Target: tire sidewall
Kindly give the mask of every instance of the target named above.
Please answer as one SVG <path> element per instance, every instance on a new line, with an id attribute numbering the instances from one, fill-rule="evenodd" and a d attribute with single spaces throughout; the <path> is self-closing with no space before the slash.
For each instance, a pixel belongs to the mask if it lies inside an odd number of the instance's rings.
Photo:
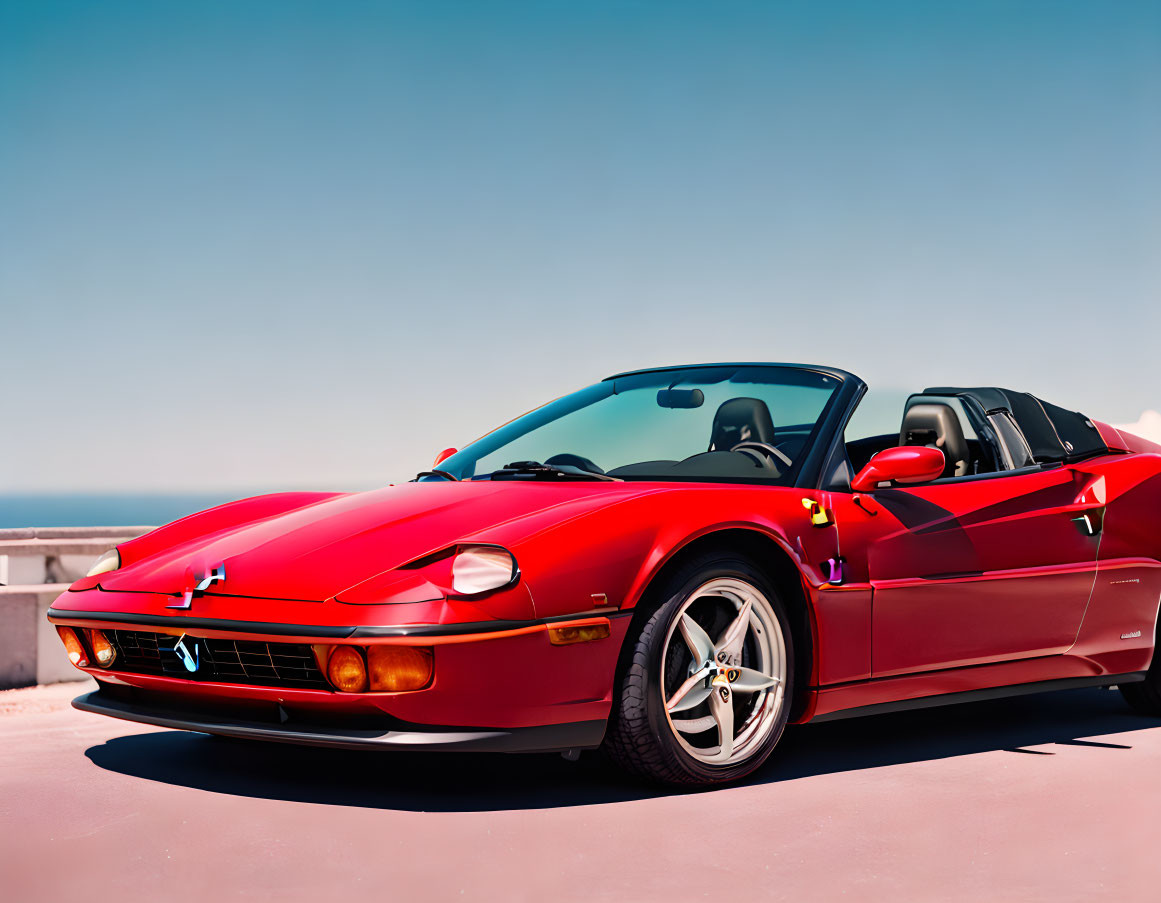
<path id="1" fill-rule="evenodd" d="M 762 765 L 779 741 L 787 723 L 794 691 L 794 652 L 789 619 L 778 592 L 761 570 L 745 558 L 723 554 L 698 562 L 698 566 L 685 568 L 673 577 L 663 592 L 664 601 L 648 621 L 649 629 L 643 630 L 637 641 L 646 643 L 648 664 L 645 691 L 645 704 L 649 728 L 667 764 L 699 783 L 718 783 L 735 780 L 750 773 Z M 762 744 L 745 760 L 725 766 L 702 762 L 685 751 L 674 736 L 664 709 L 661 681 L 661 663 L 670 625 L 688 596 L 707 582 L 720 576 L 745 580 L 763 593 L 778 619 L 786 650 L 786 683 L 782 705 L 772 728 Z"/>

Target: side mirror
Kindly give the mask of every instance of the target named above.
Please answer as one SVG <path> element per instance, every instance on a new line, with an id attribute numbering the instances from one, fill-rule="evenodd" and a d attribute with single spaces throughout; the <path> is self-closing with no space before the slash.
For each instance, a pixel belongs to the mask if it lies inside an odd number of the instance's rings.
<path id="1" fill-rule="evenodd" d="M 453 455 L 457 453 L 458 449 L 454 448 L 447 448 L 438 453 L 434 460 L 433 468 L 437 468 L 444 461 Z"/>
<path id="2" fill-rule="evenodd" d="M 851 489 L 857 492 L 873 492 L 881 482 L 892 481 L 904 483 L 919 483 L 931 481 L 941 476 L 945 468 L 945 456 L 941 449 L 922 446 L 902 446 L 887 449 L 873 456 L 867 464 L 852 480 Z"/>

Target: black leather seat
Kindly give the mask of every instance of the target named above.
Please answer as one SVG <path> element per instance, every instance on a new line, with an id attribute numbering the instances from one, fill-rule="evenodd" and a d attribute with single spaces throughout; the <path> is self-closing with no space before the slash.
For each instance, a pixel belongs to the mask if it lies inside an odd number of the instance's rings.
<path id="1" fill-rule="evenodd" d="M 942 477 L 961 476 L 968 474 L 970 454 L 969 447 L 956 412 L 947 404 L 926 401 L 913 404 L 906 410 L 900 431 L 899 444 L 903 446 L 925 446 L 937 448 L 943 451 L 945 456 L 945 468 Z"/>
<path id="2" fill-rule="evenodd" d="M 738 397 L 722 403 L 715 414 L 711 432 L 710 451 L 727 451 L 743 441 L 758 442 L 770 445 L 774 444 L 775 430 L 772 416 L 766 403 L 758 398 Z"/>

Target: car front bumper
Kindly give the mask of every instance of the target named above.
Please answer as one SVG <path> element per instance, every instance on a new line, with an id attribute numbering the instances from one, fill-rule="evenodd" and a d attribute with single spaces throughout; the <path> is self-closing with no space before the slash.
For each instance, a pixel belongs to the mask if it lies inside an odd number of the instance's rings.
<path id="1" fill-rule="evenodd" d="M 499 621 L 391 627 L 373 623 L 354 626 L 309 625 L 217 619 L 141 611 L 79 609 L 59 606 L 48 611 L 53 624 L 75 628 L 151 631 L 159 634 L 251 642 L 315 644 L 423 644 L 434 651 L 434 678 L 425 689 L 394 692 L 338 692 L 322 681 L 312 686 L 248 682 L 221 674 L 190 680 L 175 659 L 163 674 L 126 669 L 118 658 L 110 668 L 82 667 L 103 689 L 84 703 L 89 711 L 177 728 L 326 745 L 474 749 L 566 749 L 599 744 L 610 710 L 617 657 L 631 618 L 632 611 L 516 623 Z M 552 645 L 548 627 L 595 621 L 610 623 L 611 637 L 572 645 Z M 119 605 L 138 602 L 124 594 L 104 594 L 100 601 Z M 537 739 L 539 728 L 562 730 L 563 741 Z M 601 724 L 601 731 L 581 731 L 583 744 L 573 736 L 575 724 Z M 288 718 L 266 719 L 280 709 Z"/>

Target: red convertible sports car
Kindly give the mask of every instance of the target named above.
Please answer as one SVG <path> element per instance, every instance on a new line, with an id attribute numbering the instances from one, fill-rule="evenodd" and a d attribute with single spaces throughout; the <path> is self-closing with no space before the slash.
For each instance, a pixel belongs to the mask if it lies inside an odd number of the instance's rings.
<path id="1" fill-rule="evenodd" d="M 928 388 L 906 400 L 897 432 L 855 435 L 848 423 L 867 386 L 850 372 L 821 366 L 733 363 L 623 373 L 533 410 L 459 451 L 449 450 L 413 482 L 358 494 L 288 492 L 232 502 L 163 526 L 106 554 L 48 611 L 74 664 L 98 680 L 99 689 L 74 701 L 80 709 L 145 723 L 239 737 L 355 748 L 564 752 L 603 747 L 622 767 L 660 782 L 701 785 L 735 779 L 756 769 L 774 750 L 786 725 L 1039 690 L 1115 684 L 1142 713 L 1161 715 L 1161 665 L 1154 658 L 1161 584 L 1161 447 L 1020 392 L 996 388 Z"/>

